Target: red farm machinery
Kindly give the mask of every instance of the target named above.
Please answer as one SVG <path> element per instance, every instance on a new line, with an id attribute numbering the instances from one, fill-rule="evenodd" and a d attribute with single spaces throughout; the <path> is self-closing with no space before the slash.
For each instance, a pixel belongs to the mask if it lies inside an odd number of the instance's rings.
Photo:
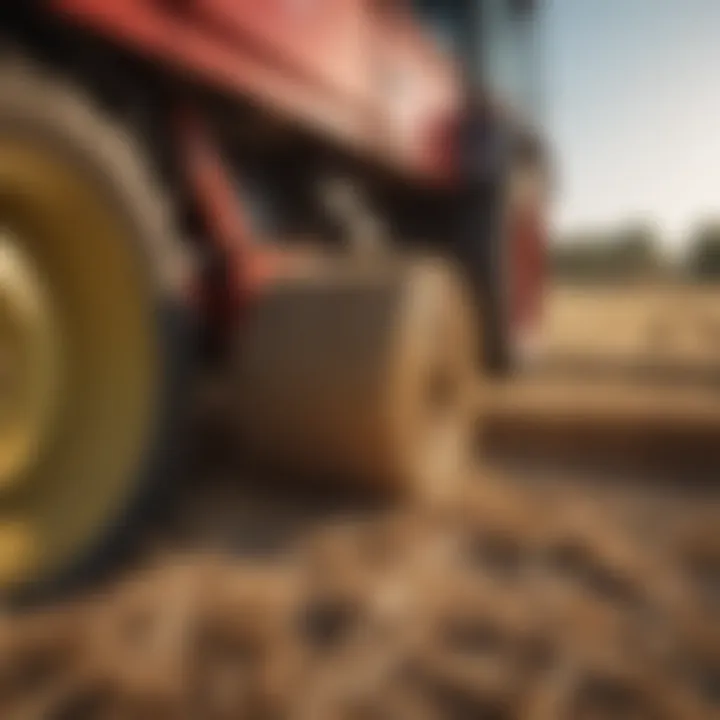
<path id="1" fill-rule="evenodd" d="M 97 553 L 109 533 L 172 468 L 193 376 L 210 366 L 230 367 L 234 427 L 249 455 L 302 474 L 340 478 L 395 495 L 437 494 L 449 490 L 466 457 L 477 410 L 476 379 L 485 372 L 506 372 L 519 360 L 539 321 L 547 187 L 543 145 L 531 123 L 536 106 L 536 3 L 507 0 L 19 0 L 0 7 L 0 588 L 16 591 L 56 581 Z"/>

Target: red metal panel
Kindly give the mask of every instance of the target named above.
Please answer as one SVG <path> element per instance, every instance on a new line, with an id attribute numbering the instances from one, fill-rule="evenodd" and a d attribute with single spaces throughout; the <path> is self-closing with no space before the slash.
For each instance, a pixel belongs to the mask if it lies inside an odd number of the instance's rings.
<path id="1" fill-rule="evenodd" d="M 545 288 L 548 227 L 546 199 L 542 199 L 522 209 L 509 220 L 510 225 L 509 234 L 511 245 L 511 271 L 510 275 L 512 304 L 511 317 L 514 330 L 521 335 L 533 333 L 538 330 L 542 319 Z"/>
<path id="2" fill-rule="evenodd" d="M 456 77 L 451 69 L 419 34 L 407 15 L 395 26 L 368 0 L 187 0 L 175 3 L 146 0 L 48 0 L 57 13 L 115 41 L 239 95 L 248 96 L 295 120 L 311 124 L 337 141 L 375 155 L 376 161 L 425 179 L 441 178 L 447 173 L 447 155 L 442 155 L 439 133 L 455 111 Z M 410 80 L 410 93 L 404 94 L 395 90 L 391 77 L 399 73 Z"/>
<path id="3" fill-rule="evenodd" d="M 270 48 L 259 43 L 260 37 L 249 32 L 245 41 L 233 33 L 240 29 L 240 15 L 234 27 L 225 26 L 222 32 L 218 28 L 222 15 L 197 15 L 205 6 L 199 3 L 181 5 L 186 11 L 180 12 L 168 3 L 160 4 L 151 0 L 125 0 L 121 2 L 106 0 L 50 0 L 51 7 L 67 19 L 85 26 L 137 51 L 189 72 L 199 80 L 253 98 L 269 107 L 300 121 L 309 123 L 334 136 L 340 141 L 369 149 L 368 127 L 372 125 L 371 108 L 364 97 L 347 92 L 340 96 L 330 91 L 326 86 L 288 66 L 290 55 L 269 54 Z M 240 5 L 260 0 L 237 0 Z"/>
<path id="4" fill-rule="evenodd" d="M 424 36 L 410 15 L 400 12 L 393 12 L 379 18 L 376 27 L 378 38 L 378 63 L 381 75 L 378 82 L 382 90 L 382 109 L 386 123 L 386 137 L 390 152 L 419 175 L 434 175 L 442 177 L 453 172 L 454 157 L 446 135 L 452 132 L 455 120 L 460 112 L 461 99 L 458 68 L 428 37 Z"/>
<path id="5" fill-rule="evenodd" d="M 366 5 L 362 0 L 197 0 L 196 5 L 202 16 L 215 22 L 233 36 L 234 43 L 239 46 L 250 38 L 282 61 L 291 72 L 302 74 L 324 84 L 331 90 L 344 95 L 367 96 L 370 89 L 368 85 L 367 40 L 368 27 Z"/>

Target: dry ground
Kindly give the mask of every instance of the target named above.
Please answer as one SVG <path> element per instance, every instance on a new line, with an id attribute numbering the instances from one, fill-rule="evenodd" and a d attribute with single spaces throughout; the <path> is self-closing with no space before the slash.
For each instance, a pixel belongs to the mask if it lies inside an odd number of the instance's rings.
<path id="1" fill-rule="evenodd" d="M 486 472 L 472 481 L 456 504 L 440 509 L 407 508 L 389 513 L 328 518 L 301 534 L 287 550 L 268 558 L 173 554 L 79 602 L 7 621 L 0 637 L 0 716 L 14 719 L 141 720 L 207 719 L 408 720 L 506 720 L 712 720 L 720 708 L 720 639 L 718 632 L 720 554 L 714 516 L 705 503 L 687 502 L 679 514 L 667 503 L 646 503 L 629 494 L 599 493 L 561 483 L 525 484 Z"/>
<path id="2" fill-rule="evenodd" d="M 553 357 L 584 359 L 596 363 L 641 363 L 703 369 L 720 367 L 720 286 L 706 286 L 671 284 L 659 285 L 638 285 L 632 286 L 582 286 L 558 285 L 548 292 L 545 333 L 547 353 Z"/>
<path id="3" fill-rule="evenodd" d="M 714 378 L 720 363 L 720 304 L 709 290 L 676 288 L 557 289 L 550 296 L 548 354 L 538 367 L 519 380 L 480 389 L 478 399 L 490 413 L 484 437 L 495 463 L 479 469 L 454 504 L 441 508 L 313 512 L 270 491 L 261 499 L 240 496 L 239 514 L 225 501 L 231 528 L 250 527 L 284 539 L 232 557 L 211 552 L 169 555 L 69 604 L 7 618 L 0 628 L 0 717 L 15 720 L 173 720 L 178 719 L 447 720 L 711 720 L 720 716 L 720 493 L 716 484 L 688 485 L 689 470 L 719 468 L 720 399 Z M 635 475 L 603 469 L 598 461 L 614 452 L 618 461 L 644 457 L 651 478 L 675 450 L 674 484 L 638 483 Z M 593 458 L 594 473 L 544 466 L 529 450 Z"/>
<path id="4" fill-rule="evenodd" d="M 666 286 L 565 286 L 554 287 L 548 294 L 543 350 L 532 365 L 518 377 L 480 389 L 478 402 L 491 415 L 487 434 L 489 449 L 538 456 L 559 456 L 565 462 L 570 455 L 586 464 L 620 467 L 629 463 L 652 472 L 720 473 L 720 328 L 720 287 Z"/>

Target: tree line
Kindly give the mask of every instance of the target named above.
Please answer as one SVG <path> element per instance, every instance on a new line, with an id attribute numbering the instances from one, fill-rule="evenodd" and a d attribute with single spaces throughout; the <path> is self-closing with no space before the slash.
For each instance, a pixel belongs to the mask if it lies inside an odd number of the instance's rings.
<path id="1" fill-rule="evenodd" d="M 682 253 L 673 257 L 664 252 L 657 229 L 649 224 L 633 224 L 611 231 L 589 230 L 563 237 L 551 247 L 550 262 L 552 274 L 560 279 L 590 281 L 597 280 L 635 280 L 669 278 L 685 279 L 700 282 L 720 282 L 720 219 L 701 224 L 692 232 Z"/>

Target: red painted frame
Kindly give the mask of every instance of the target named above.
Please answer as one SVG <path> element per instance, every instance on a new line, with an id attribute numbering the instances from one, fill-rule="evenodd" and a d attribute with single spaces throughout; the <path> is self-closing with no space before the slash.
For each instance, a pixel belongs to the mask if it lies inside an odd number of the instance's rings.
<path id="1" fill-rule="evenodd" d="M 454 183 L 456 175 L 453 135 L 460 112 L 460 72 L 414 24 L 404 0 L 380 4 L 367 0 L 85 0 L 48 0 L 48 7 L 62 18 L 165 66 L 169 70 L 244 101 L 249 100 L 287 120 L 303 124 L 353 152 L 371 156 L 375 162 L 419 182 L 438 184 Z M 177 149 L 183 161 L 188 185 L 206 222 L 212 242 L 225 259 L 228 274 L 226 286 L 211 302 L 231 319 L 258 293 L 263 283 L 283 273 L 298 271 L 308 257 L 256 242 L 218 150 L 201 117 L 187 109 L 177 116 Z M 515 322 L 526 322 L 540 312 L 546 223 L 539 217 L 522 219 L 512 242 L 519 285 Z"/>
<path id="2" fill-rule="evenodd" d="M 445 132 L 457 114 L 460 92 L 460 76 L 453 63 L 420 32 L 398 0 L 395 11 L 370 0 L 104 0 L 48 0 L 51 10 L 68 20 L 202 83 L 245 100 L 249 99 L 291 121 L 303 123 L 355 152 L 372 155 L 375 161 L 421 181 L 446 182 L 453 171 Z"/>
<path id="3" fill-rule="evenodd" d="M 226 282 L 214 287 L 196 287 L 194 293 L 204 310 L 204 314 L 226 327 L 232 327 L 261 293 L 263 288 L 281 277 L 302 273 L 312 258 L 312 252 L 296 246 L 285 248 L 262 242 L 254 234 L 234 185 L 210 130 L 201 116 L 191 108 L 183 108 L 176 113 L 174 128 L 176 145 L 184 182 L 191 192 L 212 244 L 222 259 Z"/>

